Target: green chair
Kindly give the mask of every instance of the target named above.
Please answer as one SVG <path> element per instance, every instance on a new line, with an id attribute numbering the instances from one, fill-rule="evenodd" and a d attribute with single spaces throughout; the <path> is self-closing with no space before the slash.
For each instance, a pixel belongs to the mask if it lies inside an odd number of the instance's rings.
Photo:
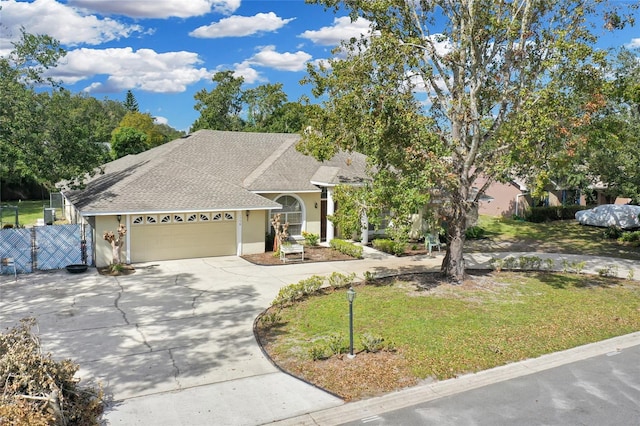
<path id="1" fill-rule="evenodd" d="M 434 247 L 438 247 L 437 248 L 440 253 L 441 249 L 441 244 L 438 237 L 430 234 L 429 234 L 425 236 L 425 245 L 428 251 L 429 255 L 431 255 Z"/>

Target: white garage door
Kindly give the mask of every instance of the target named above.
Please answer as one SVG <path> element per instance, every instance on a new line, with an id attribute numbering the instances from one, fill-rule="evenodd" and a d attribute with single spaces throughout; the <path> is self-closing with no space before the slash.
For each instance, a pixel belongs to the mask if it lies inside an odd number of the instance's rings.
<path id="1" fill-rule="evenodd" d="M 139 215 L 132 217 L 130 243 L 131 241 L 131 262 L 136 262 L 230 255 L 236 255 L 236 221 L 234 212 L 203 212 L 188 214 Z"/>

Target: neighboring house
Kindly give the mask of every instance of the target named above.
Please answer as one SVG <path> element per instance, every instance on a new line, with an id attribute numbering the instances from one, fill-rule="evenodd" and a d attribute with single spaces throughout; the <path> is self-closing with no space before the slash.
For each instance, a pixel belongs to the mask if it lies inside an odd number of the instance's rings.
<path id="1" fill-rule="evenodd" d="M 531 206 L 531 199 L 525 185 L 514 180 L 507 183 L 493 182 L 486 190 L 483 198 L 479 201 L 478 213 L 482 215 L 498 216 L 503 217 L 511 217 L 514 215 L 524 216 L 524 211 Z M 482 187 L 486 182 L 486 178 L 479 178 L 474 183 L 474 187 Z"/>
<path id="2" fill-rule="evenodd" d="M 526 185 L 522 181 L 513 180 L 507 183 L 493 182 L 485 192 L 486 197 L 480 200 L 479 207 L 479 214 L 492 216 L 509 217 L 516 215 L 523 217 L 529 208 L 535 204 Z M 587 205 L 586 197 L 577 190 L 564 188 L 552 181 L 545 189 L 544 198 L 536 200 L 535 205 L 551 206 L 572 205 Z M 630 202 L 630 198 L 611 197 L 606 195 L 606 187 L 601 184 L 596 184 L 589 188 L 595 193 L 595 200 L 591 201 L 597 205 L 608 204 L 625 204 Z M 486 183 L 486 178 L 480 178 L 474 183 L 474 187 L 480 187 Z"/>
<path id="3" fill-rule="evenodd" d="M 126 243 L 123 253 L 129 263 L 172 259 L 261 253 L 265 251 L 265 236 L 271 232 L 271 216 L 279 211 L 289 226 L 289 234 L 297 238 L 304 231 L 321 235 L 322 240 L 331 240 L 335 235 L 334 225 L 325 218 L 334 212 L 333 189 L 337 184 L 362 182 L 366 177 L 366 158 L 358 153 L 339 153 L 331 160 L 322 163 L 295 150 L 295 146 L 301 137 L 295 134 L 270 134 L 200 130 L 190 135 L 136 155 L 129 155 L 102 166 L 100 173 L 88 179 L 83 189 L 61 188 L 65 202 L 65 216 L 72 223 L 85 221 L 93 227 L 95 245 L 94 250 L 96 267 L 111 264 L 111 247 L 102 237 L 105 231 L 116 231 L 120 222 L 127 226 Z"/>

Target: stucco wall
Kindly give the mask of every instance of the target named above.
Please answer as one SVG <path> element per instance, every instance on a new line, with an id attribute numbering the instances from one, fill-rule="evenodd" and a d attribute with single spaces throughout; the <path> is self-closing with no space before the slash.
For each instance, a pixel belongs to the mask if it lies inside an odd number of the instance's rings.
<path id="1" fill-rule="evenodd" d="M 276 200 L 279 196 L 288 195 L 294 196 L 303 202 L 303 211 L 305 214 L 303 226 L 304 231 L 320 235 L 321 229 L 321 212 L 320 208 L 321 202 L 321 195 L 320 191 L 312 193 L 297 193 L 259 194 L 271 200 Z M 265 220 L 267 224 L 267 228 L 269 231 L 271 226 L 269 217 L 265 215 Z M 273 210 L 274 215 L 278 210 Z"/>
<path id="2" fill-rule="evenodd" d="M 494 198 L 490 202 L 482 201 L 479 203 L 478 214 L 485 215 L 503 217 L 510 217 L 516 214 L 516 197 L 523 192 L 515 183 L 505 183 L 495 182 L 490 185 L 485 194 Z M 523 215 L 524 211 L 529 208 L 528 196 L 520 196 L 517 201 L 518 205 L 518 214 Z M 484 184 L 485 180 L 479 179 L 473 185 L 479 188 Z"/>
<path id="3" fill-rule="evenodd" d="M 249 217 L 247 217 L 246 212 L 242 215 L 242 255 L 250 254 L 265 253 L 265 236 L 268 231 L 266 225 L 267 211 L 249 211 Z"/>
<path id="4" fill-rule="evenodd" d="M 110 265 L 112 262 L 112 251 L 111 246 L 108 242 L 104 240 L 103 235 L 105 231 L 109 231 L 117 233 L 118 227 L 118 222 L 116 216 L 97 216 L 95 219 L 95 262 L 97 267 L 102 267 Z M 122 253 L 123 261 L 126 260 L 126 253 L 127 247 L 125 246 Z"/>

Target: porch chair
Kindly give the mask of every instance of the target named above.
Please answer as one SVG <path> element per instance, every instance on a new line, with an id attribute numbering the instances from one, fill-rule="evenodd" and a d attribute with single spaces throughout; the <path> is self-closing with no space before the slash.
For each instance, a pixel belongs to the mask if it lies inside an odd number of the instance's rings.
<path id="1" fill-rule="evenodd" d="M 12 268 L 14 273 L 14 277 L 17 282 L 17 273 L 14 258 L 1 258 L 1 267 L 3 268 L 5 267 Z"/>
<path id="2" fill-rule="evenodd" d="M 438 237 L 431 234 L 427 234 L 425 237 L 425 245 L 430 256 L 432 254 L 432 250 L 434 247 L 438 247 L 437 248 L 440 253 L 441 249 L 441 244 Z"/>

